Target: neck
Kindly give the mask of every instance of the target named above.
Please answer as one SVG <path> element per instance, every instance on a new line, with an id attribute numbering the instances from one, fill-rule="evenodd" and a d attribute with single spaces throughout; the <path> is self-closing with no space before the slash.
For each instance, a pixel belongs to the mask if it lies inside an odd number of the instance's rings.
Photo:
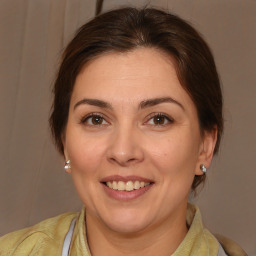
<path id="1" fill-rule="evenodd" d="M 183 240 L 188 230 L 186 223 L 186 205 L 183 210 L 183 214 L 179 214 L 167 218 L 136 233 L 122 233 L 116 232 L 110 229 L 98 218 L 86 212 L 87 238 L 91 253 L 94 256 L 106 255 L 117 256 L 127 255 L 132 256 L 142 254 L 149 256 L 153 256 L 157 255 L 168 256 L 175 252 L 175 251 Z"/>

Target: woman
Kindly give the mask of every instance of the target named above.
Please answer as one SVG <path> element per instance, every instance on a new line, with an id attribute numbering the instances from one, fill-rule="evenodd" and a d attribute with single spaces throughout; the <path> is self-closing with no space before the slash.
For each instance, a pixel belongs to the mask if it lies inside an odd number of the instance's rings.
<path id="1" fill-rule="evenodd" d="M 143 9 L 125 8 L 103 14 L 84 25 L 66 48 L 55 84 L 53 109 L 50 120 L 53 135 L 58 149 L 65 159 L 65 170 L 71 174 L 77 191 L 85 207 L 79 214 L 68 213 L 42 222 L 30 228 L 12 233 L 0 239 L 0 252 L 4 255 L 112 255 L 213 255 L 247 255 L 234 244 L 225 247 L 226 254 L 218 241 L 210 232 L 203 228 L 198 208 L 188 203 L 189 193 L 197 188 L 204 181 L 213 156 L 218 150 L 223 129 L 222 104 L 222 95 L 218 76 L 212 55 L 206 43 L 192 27 L 176 16 L 154 9 Z"/>

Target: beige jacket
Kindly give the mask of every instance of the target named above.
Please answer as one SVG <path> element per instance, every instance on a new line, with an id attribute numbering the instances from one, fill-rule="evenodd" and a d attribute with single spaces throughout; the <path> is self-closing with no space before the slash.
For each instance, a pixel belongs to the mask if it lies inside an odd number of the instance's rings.
<path id="1" fill-rule="evenodd" d="M 85 211 L 84 209 L 79 213 L 66 213 L 43 221 L 34 226 L 8 234 L 0 238 L 0 256 L 22 256 L 61 255 L 65 237 L 69 229 L 71 222 L 74 218 L 77 218 L 72 238 L 70 249 L 70 255 L 75 256 L 91 256 L 88 244 L 86 238 Z M 187 214 L 187 223 L 190 227 L 186 236 L 178 248 L 171 256 L 217 256 L 219 247 L 219 244 L 216 238 L 206 229 L 202 225 L 200 210 L 195 206 L 189 204 Z M 227 254 L 231 256 L 243 256 L 247 254 L 234 242 L 221 236 L 218 236 L 219 241 L 221 242 Z"/>

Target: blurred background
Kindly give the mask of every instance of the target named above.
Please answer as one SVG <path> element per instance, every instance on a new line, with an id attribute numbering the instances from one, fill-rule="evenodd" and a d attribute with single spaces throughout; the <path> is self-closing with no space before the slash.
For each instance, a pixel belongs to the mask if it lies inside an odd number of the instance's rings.
<path id="1" fill-rule="evenodd" d="M 59 156 L 52 143 L 48 125 L 48 120 L 52 99 L 51 90 L 62 50 L 78 28 L 95 15 L 96 0 L 0 0 L 0 174 L 0 235 L 34 224 L 46 218 L 68 211 L 79 211 L 82 205 L 73 187 L 71 177 L 63 171 L 64 160 Z M 213 51 L 222 83 L 225 102 L 225 132 L 220 152 L 207 174 L 208 178 L 204 190 L 192 201 L 200 207 L 205 225 L 214 233 L 225 235 L 238 242 L 250 256 L 256 255 L 256 166 L 256 62 L 256 0 L 167 0 L 138 1 L 104 0 L 102 8 L 102 12 L 125 5 L 141 7 L 145 5 L 167 9 L 190 22 L 203 34 Z"/>

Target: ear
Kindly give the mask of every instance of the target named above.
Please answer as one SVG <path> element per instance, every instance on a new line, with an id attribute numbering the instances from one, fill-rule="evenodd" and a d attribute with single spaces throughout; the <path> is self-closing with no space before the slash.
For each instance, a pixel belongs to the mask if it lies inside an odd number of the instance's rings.
<path id="1" fill-rule="evenodd" d="M 65 134 L 63 133 L 61 137 L 63 148 L 65 163 L 69 160 L 69 156 L 67 150 L 66 143 Z M 70 174 L 71 172 L 71 168 L 67 169 L 65 169 L 66 173 Z"/>
<path id="2" fill-rule="evenodd" d="M 206 168 L 207 169 L 209 168 L 213 157 L 215 147 L 217 139 L 217 128 L 216 126 L 210 131 L 204 131 L 203 137 L 202 140 L 200 147 L 198 160 L 196 166 L 195 175 L 203 175 L 203 173 L 201 169 L 200 170 L 200 165 L 203 164 Z"/>

